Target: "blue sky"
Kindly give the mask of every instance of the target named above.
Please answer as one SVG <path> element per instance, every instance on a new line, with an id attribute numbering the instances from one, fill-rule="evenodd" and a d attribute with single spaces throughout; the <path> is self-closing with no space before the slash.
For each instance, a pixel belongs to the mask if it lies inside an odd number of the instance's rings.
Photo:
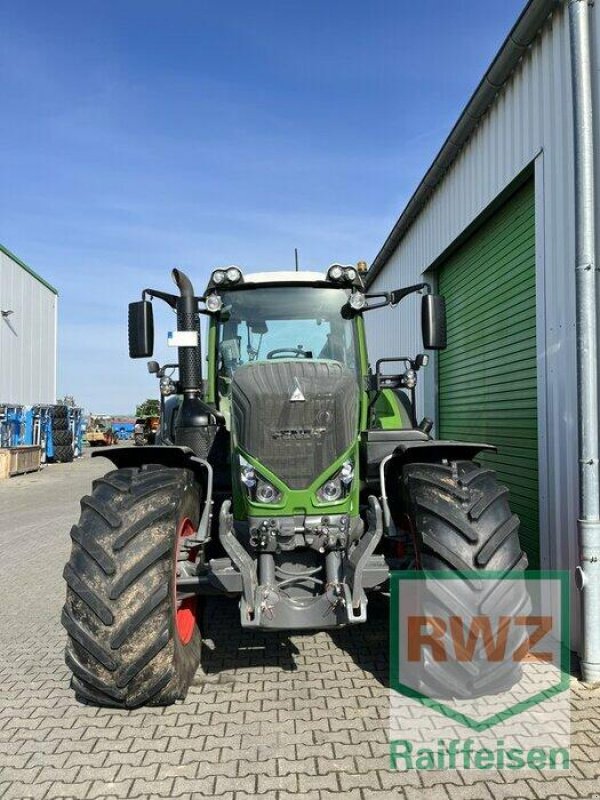
<path id="1" fill-rule="evenodd" d="M 145 286 L 170 288 L 169 268 L 178 265 L 192 276 L 200 293 L 213 266 L 235 262 L 249 269 L 293 268 L 293 248 L 297 246 L 303 268 L 321 268 L 334 261 L 371 261 L 523 6 L 523 0 L 370 0 L 237 1 L 145 0 L 5 3 L 0 3 L 0 93 L 2 113 L 0 164 L 0 241 L 60 289 L 59 393 L 73 393 L 80 404 L 97 412 L 131 412 L 136 402 L 157 392 L 155 380 L 146 375 L 143 362 L 129 362 L 126 352 L 126 304 Z M 159 313 L 157 355 L 163 358 L 170 317 Z"/>

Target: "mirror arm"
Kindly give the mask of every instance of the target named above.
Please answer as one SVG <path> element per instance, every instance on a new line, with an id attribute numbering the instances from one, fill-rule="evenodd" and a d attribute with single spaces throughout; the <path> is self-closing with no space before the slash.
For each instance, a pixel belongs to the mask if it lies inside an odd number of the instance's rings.
<path id="1" fill-rule="evenodd" d="M 429 283 L 424 282 L 395 290 L 390 292 L 390 303 L 393 307 L 397 304 L 408 295 L 426 290 L 428 294 L 431 294 L 431 287 Z"/>
<path id="2" fill-rule="evenodd" d="M 365 312 L 390 305 L 391 301 L 391 292 L 382 292 L 380 293 L 376 293 L 366 294 L 365 297 L 367 300 L 375 298 L 384 298 L 382 302 L 378 302 L 373 304 L 369 304 L 364 307 L 361 311 Z"/>
<path id="3" fill-rule="evenodd" d="M 145 300 L 147 296 L 151 299 L 157 298 L 162 300 L 168 304 L 171 308 L 175 309 L 177 304 L 178 296 L 158 290 L 148 288 L 143 290 L 142 295 L 142 299 Z M 195 298 L 199 302 L 205 302 L 205 296 L 200 296 Z M 199 313 L 209 314 L 209 312 L 204 309 L 199 309 Z"/>
<path id="4" fill-rule="evenodd" d="M 168 304 L 171 308 L 175 308 L 177 300 L 177 296 L 157 290 L 147 288 L 142 291 L 142 300 L 146 300 L 147 296 L 152 299 L 157 298 L 162 300 Z"/>
<path id="5" fill-rule="evenodd" d="M 361 309 L 363 312 L 384 307 L 389 305 L 395 307 L 403 299 L 407 296 L 414 293 L 426 291 L 427 294 L 431 294 L 431 287 L 429 283 L 425 282 L 390 291 L 366 294 L 365 296 L 367 300 L 371 299 L 384 298 L 381 302 L 370 304 Z"/>

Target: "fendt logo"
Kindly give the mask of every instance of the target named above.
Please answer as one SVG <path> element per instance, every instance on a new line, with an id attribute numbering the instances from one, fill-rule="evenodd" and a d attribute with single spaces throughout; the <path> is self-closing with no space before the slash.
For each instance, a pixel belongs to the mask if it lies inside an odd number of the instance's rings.
<path id="1" fill-rule="evenodd" d="M 483 768 L 475 754 L 479 748 L 499 755 L 492 763 L 503 763 L 507 751 L 514 755 L 515 768 L 539 767 L 541 757 L 537 750 L 546 746 L 544 765 L 558 769 L 554 762 L 568 760 L 569 729 L 568 710 L 569 638 L 568 577 L 565 573 L 541 572 L 507 574 L 483 573 L 421 572 L 392 572 L 390 584 L 391 666 L 390 670 L 391 702 L 390 733 L 393 768 Z M 464 763 L 455 764 L 466 731 L 470 736 Z M 453 753 L 451 761 L 443 761 L 447 749 Z M 412 755 L 425 752 L 420 761 Z M 401 757 L 406 759 L 403 767 L 397 763 Z"/>
<path id="2" fill-rule="evenodd" d="M 272 438 L 277 440 L 281 439 L 290 440 L 300 440 L 321 439 L 326 430 L 325 428 L 318 428 L 302 428 L 274 430 L 271 431 Z"/>

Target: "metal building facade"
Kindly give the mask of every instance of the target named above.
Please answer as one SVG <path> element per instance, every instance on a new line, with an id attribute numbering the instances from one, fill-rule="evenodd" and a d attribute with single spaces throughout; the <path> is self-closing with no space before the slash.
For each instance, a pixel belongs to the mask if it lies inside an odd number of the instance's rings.
<path id="1" fill-rule="evenodd" d="M 533 175 L 535 184 L 537 327 L 539 496 L 541 567 L 572 570 L 578 564 L 577 513 L 578 476 L 575 311 L 575 256 L 572 95 L 567 3 L 561 3 L 555 9 L 447 171 L 379 271 L 370 287 L 374 291 L 420 282 L 425 275 L 435 283 L 435 267 L 460 239 L 477 225 L 482 215 L 526 175 Z M 372 361 L 390 353 L 390 342 L 394 341 L 397 354 L 413 354 L 422 351 L 417 300 L 413 298 L 395 310 L 366 315 Z M 420 386 L 421 410 L 436 419 L 435 363 Z M 595 50 L 600 53 L 600 24 L 595 6 L 592 21 Z M 600 105 L 599 82 L 596 78 L 594 88 L 596 113 Z M 573 625 L 573 646 L 579 643 L 579 630 Z"/>
<path id="2" fill-rule="evenodd" d="M 0 362 L 0 404 L 24 405 L 51 404 L 56 403 L 57 335 L 57 291 L 10 252 L 0 246 Z"/>

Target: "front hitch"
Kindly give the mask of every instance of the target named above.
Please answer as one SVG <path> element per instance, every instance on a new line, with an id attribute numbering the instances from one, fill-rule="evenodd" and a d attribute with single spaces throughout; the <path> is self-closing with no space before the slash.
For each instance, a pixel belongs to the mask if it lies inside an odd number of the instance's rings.
<path id="1" fill-rule="evenodd" d="M 333 549 L 327 552 L 324 561 L 326 576 L 324 580 L 317 578 L 315 570 L 303 574 L 303 578 L 323 585 L 323 592 L 302 601 L 290 596 L 286 590 L 292 578 L 275 564 L 272 554 L 263 552 L 257 559 L 253 558 L 236 536 L 229 500 L 223 504 L 219 519 L 219 540 L 241 578 L 240 618 L 242 627 L 297 630 L 332 628 L 366 621 L 367 598 L 365 589 L 382 584 L 388 578 L 388 569 L 383 557 L 373 554 L 383 534 L 382 509 L 376 497 L 370 496 L 367 517 L 368 525 L 354 549 L 348 555 L 342 549 Z"/>

